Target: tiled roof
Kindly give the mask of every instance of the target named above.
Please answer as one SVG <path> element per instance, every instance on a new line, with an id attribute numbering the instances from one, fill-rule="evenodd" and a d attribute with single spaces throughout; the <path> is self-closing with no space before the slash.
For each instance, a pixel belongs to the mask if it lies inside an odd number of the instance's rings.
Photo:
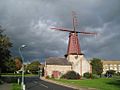
<path id="1" fill-rule="evenodd" d="M 46 61 L 46 65 L 71 65 L 70 61 L 69 63 L 68 60 L 66 58 L 62 58 L 54 57 L 49 57 L 51 58 L 47 58 Z"/>

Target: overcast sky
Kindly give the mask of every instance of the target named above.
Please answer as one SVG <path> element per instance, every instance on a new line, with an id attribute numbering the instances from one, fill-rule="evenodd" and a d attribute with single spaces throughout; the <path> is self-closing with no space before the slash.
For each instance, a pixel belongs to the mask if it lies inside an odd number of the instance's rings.
<path id="1" fill-rule="evenodd" d="M 78 24 L 77 31 L 97 32 L 98 34 L 97 36 L 91 35 L 84 35 L 80 34 L 79 37 L 80 44 L 82 52 L 84 53 L 86 58 L 90 58 L 97 57 L 104 59 L 115 60 L 120 60 L 120 0 L 0 0 L 0 23 L 2 27 L 6 29 L 5 33 L 10 37 L 12 44 L 13 42 L 13 46 L 12 49 L 11 47 L 12 55 L 17 56 L 19 56 L 18 48 L 23 44 L 26 44 L 27 46 L 22 52 L 25 58 L 25 60 L 42 59 L 42 61 L 47 57 L 64 57 L 64 54 L 66 54 L 69 34 L 65 32 L 56 31 L 49 29 L 52 27 L 59 27 L 70 28 L 72 31 L 72 11 L 75 11 L 78 20 Z"/>

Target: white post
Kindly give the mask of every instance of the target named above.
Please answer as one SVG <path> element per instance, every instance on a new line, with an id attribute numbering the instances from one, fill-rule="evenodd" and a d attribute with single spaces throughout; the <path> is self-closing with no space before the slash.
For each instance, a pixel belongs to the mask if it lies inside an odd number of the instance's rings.
<path id="1" fill-rule="evenodd" d="M 25 47 L 26 47 L 26 45 L 22 45 L 19 49 L 19 52 L 21 57 L 23 61 L 22 68 L 22 83 L 21 81 L 22 90 L 25 90 L 24 77 L 24 57 L 22 56 L 21 49 Z"/>
<path id="2" fill-rule="evenodd" d="M 20 82 L 20 81 L 19 77 L 18 80 L 18 86 Z"/>

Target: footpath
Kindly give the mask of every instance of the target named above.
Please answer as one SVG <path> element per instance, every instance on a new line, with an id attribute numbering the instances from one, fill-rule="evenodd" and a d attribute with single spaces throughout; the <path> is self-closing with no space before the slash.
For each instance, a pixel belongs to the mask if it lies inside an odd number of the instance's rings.
<path id="1" fill-rule="evenodd" d="M 12 84 L 4 83 L 5 84 L 0 84 L 0 90 L 11 90 L 12 88 Z"/>
<path id="2" fill-rule="evenodd" d="M 45 81 L 48 82 L 53 83 L 59 85 L 61 85 L 67 87 L 72 88 L 76 90 L 97 90 L 95 88 L 91 88 L 81 87 L 72 86 L 74 85 L 63 84 L 59 82 L 48 79 L 43 78 L 45 77 L 40 77 L 40 79 Z"/>

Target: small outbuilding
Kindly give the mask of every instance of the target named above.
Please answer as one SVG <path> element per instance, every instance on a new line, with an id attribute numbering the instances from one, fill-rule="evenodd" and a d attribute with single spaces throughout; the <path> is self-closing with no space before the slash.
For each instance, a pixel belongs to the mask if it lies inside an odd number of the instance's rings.
<path id="1" fill-rule="evenodd" d="M 72 68 L 72 66 L 70 62 L 67 62 L 69 61 L 65 59 L 67 58 L 65 58 L 51 57 L 47 59 L 46 60 L 44 69 L 45 71 L 45 76 L 47 76 L 51 77 L 58 78 L 60 77 L 68 71 L 70 71 Z"/>

